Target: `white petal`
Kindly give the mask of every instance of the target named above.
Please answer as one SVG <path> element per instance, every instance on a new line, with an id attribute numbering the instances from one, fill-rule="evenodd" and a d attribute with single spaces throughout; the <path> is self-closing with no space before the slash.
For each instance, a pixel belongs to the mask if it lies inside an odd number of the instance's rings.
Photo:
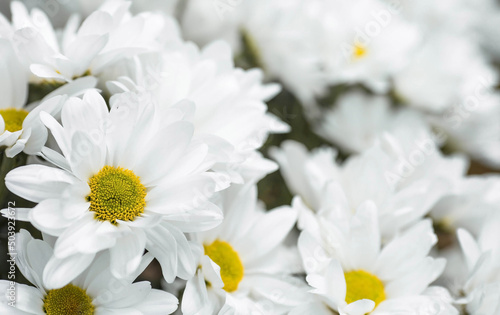
<path id="1" fill-rule="evenodd" d="M 54 255 L 60 258 L 64 258 L 78 253 L 83 254 L 94 254 L 102 250 L 110 248 L 115 244 L 118 231 L 117 228 L 107 221 L 101 222 L 95 221 L 91 212 L 83 216 L 63 232 L 59 237 L 55 245 L 54 251 Z"/>
<path id="2" fill-rule="evenodd" d="M 206 283 L 201 271 L 198 271 L 187 283 L 184 291 L 182 300 L 183 302 L 181 308 L 183 314 L 188 315 L 203 314 L 205 309 L 210 303 L 207 290 Z"/>
<path id="3" fill-rule="evenodd" d="M 32 209 L 29 215 L 29 219 L 36 228 L 50 235 L 58 236 L 68 227 L 72 224 L 72 221 L 65 218 L 62 213 L 62 204 L 60 200 L 56 199 L 48 199 L 44 200 Z"/>
<path id="4" fill-rule="evenodd" d="M 146 237 L 141 230 L 136 230 L 125 236 L 123 236 L 117 239 L 115 246 L 110 248 L 110 267 L 114 276 L 120 279 L 132 274 L 140 265 L 146 242 Z"/>
<path id="5" fill-rule="evenodd" d="M 471 234 L 467 230 L 459 228 L 457 232 L 458 239 L 463 252 L 467 264 L 468 270 L 472 270 L 479 258 L 481 253 L 481 251 L 477 243 Z"/>
<path id="6" fill-rule="evenodd" d="M 12 281 L 0 280 L 0 314 L 19 315 L 33 314 L 40 315 L 44 314 L 43 309 L 43 295 L 41 291 L 34 287 L 32 287 L 22 284 L 15 284 L 15 288 L 10 291 Z M 14 300 L 16 308 L 6 305 L 11 301 L 9 297 L 9 292 L 15 292 Z"/>
<path id="7" fill-rule="evenodd" d="M 62 170 L 40 165 L 27 165 L 15 169 L 8 173 L 5 179 L 7 188 L 14 193 L 28 200 L 35 202 L 40 202 L 46 199 L 55 198 L 59 198 L 64 190 L 70 185 L 76 182 L 76 178 L 70 174 Z"/>
<path id="8" fill-rule="evenodd" d="M 424 257 L 428 254 L 432 246 L 437 242 L 437 238 L 432 229 L 432 222 L 429 220 L 422 220 L 403 234 L 386 245 L 382 250 L 378 258 L 374 268 L 375 272 L 384 282 L 393 279 L 398 278 L 405 274 L 410 270 Z"/>
<path id="9" fill-rule="evenodd" d="M 374 309 L 376 303 L 372 301 L 367 299 L 363 299 L 351 303 L 342 309 L 342 311 L 349 315 L 362 315 L 366 314 L 370 312 Z"/>
<path id="10" fill-rule="evenodd" d="M 167 292 L 153 289 L 150 292 L 144 301 L 138 305 L 135 306 L 135 308 L 141 311 L 143 315 L 172 314 L 178 307 L 179 301 L 175 296 Z"/>
<path id="11" fill-rule="evenodd" d="M 47 289 L 55 289 L 60 288 L 68 284 L 85 270 L 92 262 L 96 254 L 78 254 L 61 259 L 54 256 L 48 262 L 44 270 L 43 277 L 44 284 Z"/>
<path id="12" fill-rule="evenodd" d="M 293 227 L 297 219 L 297 212 L 289 207 L 280 207 L 280 208 L 266 212 L 246 233 L 245 238 L 237 241 L 234 245 L 235 247 L 244 249 L 244 260 L 250 264 L 258 262 L 259 258 L 273 250 L 282 243 Z"/>

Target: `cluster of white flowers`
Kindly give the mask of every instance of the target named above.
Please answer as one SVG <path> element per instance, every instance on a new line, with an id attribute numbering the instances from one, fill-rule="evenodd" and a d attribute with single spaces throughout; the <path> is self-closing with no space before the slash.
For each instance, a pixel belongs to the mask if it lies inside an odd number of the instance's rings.
<path id="1" fill-rule="evenodd" d="M 26 281 L 12 275 L 0 280 L 0 315 L 148 315 L 171 314 L 202 315 L 366 315 L 500 315 L 500 174 L 469 175 L 470 162 L 500 169 L 500 99 L 495 64 L 500 58 L 496 29 L 500 29 L 500 7 L 492 0 L 419 1 L 397 0 L 268 0 L 102 1 L 7 1 L 0 14 L 0 201 L 4 218 L 26 222 L 16 234 L 9 232 L 8 254 Z M 294 132 L 294 121 L 269 109 L 283 88 L 289 97 L 283 108 L 299 105 L 312 131 L 330 143 L 309 151 L 309 144 L 290 140 L 274 143 L 270 135 Z M 293 197 L 270 211 L 259 194 L 270 173 L 280 170 L 282 183 L 270 182 L 274 190 L 288 190 Z M 161 279 L 153 286 L 148 272 Z"/>

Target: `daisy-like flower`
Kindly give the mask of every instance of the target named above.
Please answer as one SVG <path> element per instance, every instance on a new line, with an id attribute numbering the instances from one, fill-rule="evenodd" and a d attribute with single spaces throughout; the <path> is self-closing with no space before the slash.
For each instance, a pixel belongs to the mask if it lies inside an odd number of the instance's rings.
<path id="1" fill-rule="evenodd" d="M 394 76 L 394 88 L 397 96 L 410 106 L 429 112 L 439 114 L 470 95 L 476 95 L 478 87 L 484 89 L 493 88 L 497 78 L 492 67 L 488 64 L 486 59 L 474 42 L 461 36 L 451 36 L 447 34 L 437 33 L 426 40 L 422 46 L 415 52 L 411 63 Z M 449 114 L 438 117 L 445 122 Z M 467 67 L 456 67 L 461 64 L 467 64 Z"/>
<path id="2" fill-rule="evenodd" d="M 458 228 L 462 228 L 476 235 L 481 231 L 484 218 L 499 210 L 500 198 L 498 191 L 500 188 L 500 177 L 493 175 L 484 175 L 480 176 L 472 176 L 459 180 L 451 192 L 436 203 L 429 214 L 433 221 L 443 229 L 454 234 Z"/>
<path id="3" fill-rule="evenodd" d="M 500 218 L 498 212 L 485 218 L 484 224 L 476 240 L 466 229 L 459 229 L 457 233 L 458 237 L 464 256 L 468 273 L 460 293 L 464 298 L 459 300 L 469 315 L 491 315 L 500 313 L 500 303 L 498 299 L 500 292 L 500 246 L 498 242 L 500 238 Z"/>
<path id="4" fill-rule="evenodd" d="M 336 162 L 337 152 L 327 147 L 317 149 L 309 153 L 304 145 L 289 140 L 283 143 L 281 149 L 273 148 L 270 153 L 280 165 L 282 174 L 292 194 L 296 195 L 292 205 L 299 210 L 299 228 L 315 229 L 314 225 L 309 227 L 310 218 L 315 215 L 329 216 L 331 211 L 347 211 L 343 214 L 348 217 L 353 215 L 360 204 L 368 200 L 373 201 L 380 210 L 380 229 L 384 237 L 389 237 L 422 218 L 442 196 L 450 190 L 456 177 L 462 176 L 465 168 L 459 159 L 442 157 L 437 152 L 432 141 L 419 144 L 406 143 L 405 147 L 420 147 L 427 152 L 427 146 L 431 145 L 428 153 L 410 150 L 410 156 L 405 155 L 405 149 L 393 138 L 389 136 L 380 139 L 374 146 L 358 155 L 353 155 L 341 164 Z M 419 164 L 412 164 L 414 152 L 418 153 Z M 335 210 L 335 204 L 343 206 Z"/>
<path id="5" fill-rule="evenodd" d="M 390 241 L 385 246 L 381 246 L 381 236 L 379 230 L 377 207 L 369 200 L 360 206 L 355 217 L 347 219 L 326 220 L 318 217 L 320 230 L 317 236 L 305 231 L 301 233 L 298 244 L 307 274 L 306 280 L 314 289 L 312 293 L 319 295 L 323 302 L 321 314 L 332 314 L 332 310 L 348 315 L 413 313 L 420 314 L 459 314 L 451 305 L 449 294 L 442 288 L 429 286 L 441 273 L 445 266 L 445 259 L 434 259 L 427 256 L 432 246 L 437 242 L 437 238 L 433 232 L 431 220 L 421 221 Z"/>
<path id="6" fill-rule="evenodd" d="M 199 231 L 213 227 L 222 221 L 222 212 L 208 200 L 216 190 L 215 172 L 206 172 L 213 165 L 207 157 L 207 146 L 202 142 L 193 138 L 193 125 L 183 119 L 178 108 L 155 115 L 155 104 L 137 104 L 133 94 L 126 94 L 114 99 L 109 113 L 105 100 L 94 90 L 86 92 L 82 99 L 74 97 L 68 99 L 61 112 L 62 126 L 52 116 L 42 113 L 41 118 L 56 140 L 62 155 L 48 148 L 42 149 L 42 156 L 56 167 L 40 165 L 30 165 L 14 169 L 6 176 L 6 185 L 13 193 L 38 204 L 32 209 L 18 209 L 19 218 L 30 222 L 43 232 L 58 237 L 54 250 L 53 260 L 62 266 L 70 261 L 75 275 L 88 265 L 99 251 L 109 249 L 111 269 L 115 276 L 124 277 L 137 267 L 145 248 L 159 260 L 166 280 L 172 282 L 176 275 L 184 279 L 190 278 L 195 272 L 195 260 L 183 231 Z M 45 282 L 57 286 L 65 285 L 71 279 L 52 276 L 49 270 L 44 273 Z"/>
<path id="7" fill-rule="evenodd" d="M 39 153 L 46 141 L 48 133 L 46 129 L 39 118 L 40 112 L 44 111 L 51 115 L 57 114 L 61 109 L 64 97 L 55 97 L 35 107 L 26 108 L 27 90 L 27 73 L 19 62 L 11 44 L 8 40 L 0 38 L 0 96 L 0 136 L 0 147 L 4 148 L 6 156 L 11 158 L 22 152 L 33 155 Z"/>
<path id="8" fill-rule="evenodd" d="M 110 89 L 115 92 L 131 90 L 150 92 L 154 102 L 158 102 L 162 108 L 170 108 L 182 100 L 191 100 L 194 106 L 185 114 L 193 119 L 196 135 L 203 138 L 210 146 L 210 153 L 217 161 L 214 169 L 227 174 L 233 182 L 242 183 L 246 178 L 257 179 L 277 169 L 275 163 L 263 158 L 256 152 L 266 141 L 270 133 L 281 133 L 289 131 L 289 126 L 267 111 L 266 101 L 271 99 L 281 90 L 278 84 L 262 84 L 263 74 L 259 69 L 246 70 L 234 67 L 232 51 L 226 43 L 219 41 L 212 43 L 201 50 L 191 43 L 179 41 L 172 43 L 160 53 L 149 54 L 140 58 L 132 73 L 133 83 L 126 77 L 117 82 L 109 83 Z"/>
<path id="9" fill-rule="evenodd" d="M 413 137 L 413 142 L 418 137 L 430 136 L 430 131 L 427 122 L 421 114 L 414 110 L 402 109 L 393 110 L 389 97 L 378 95 L 370 95 L 360 90 L 353 90 L 342 95 L 335 104 L 333 109 L 327 110 L 323 112 L 323 117 L 319 125 L 315 128 L 317 133 L 326 139 L 337 145 L 344 151 L 348 153 L 360 153 L 370 148 L 383 133 L 388 132 L 397 139 L 404 140 Z M 413 133 L 407 137 L 406 133 Z M 349 133 L 349 137 L 344 136 Z"/>
<path id="10" fill-rule="evenodd" d="M 465 153 L 473 159 L 497 169 L 500 168 L 500 120 L 496 118 L 500 117 L 500 94 L 492 92 L 491 87 L 487 85 L 488 81 L 480 79 L 476 83 L 476 87 L 480 90 L 463 97 L 461 101 L 454 106 L 448 109 L 443 116 L 435 117 L 431 122 L 438 128 L 442 128 L 448 136 L 447 145 L 452 150 Z"/>
<path id="11" fill-rule="evenodd" d="M 35 83 L 59 85 L 87 75 L 99 76 L 106 68 L 121 59 L 135 55 L 139 53 L 152 50 L 158 46 L 157 39 L 162 29 L 163 21 L 160 17 L 150 13 L 133 16 L 128 12 L 129 2 L 121 1 L 108 1 L 98 10 L 85 19 L 81 25 L 78 17 L 74 16 L 69 19 L 66 26 L 62 32 L 62 36 L 58 36 L 46 14 L 38 8 L 34 8 L 30 13 L 23 4 L 14 0 L 11 4 L 12 18 L 12 25 L 3 25 L 2 32 L 13 39 L 20 56 L 21 62 L 29 67 L 33 75 L 31 81 Z"/>
<path id="12" fill-rule="evenodd" d="M 0 280 L 0 310 L 1 314 L 24 315 L 101 315 L 124 314 L 140 314 L 147 315 L 170 314 L 176 310 L 178 302 L 174 296 L 166 292 L 152 289 L 150 282 L 142 282 L 132 283 L 154 258 L 148 254 L 141 258 L 139 266 L 127 278 L 119 279 L 112 276 L 109 267 L 109 256 L 106 252 L 98 256 L 93 264 L 88 267 L 81 275 L 63 287 L 55 289 L 43 281 L 43 270 L 51 267 L 49 259 L 52 255 L 53 250 L 51 242 L 33 239 L 27 230 L 21 230 L 16 236 L 16 250 L 11 252 L 21 273 L 35 287 L 4 280 Z M 11 296 L 10 292 L 15 292 L 15 296 Z"/>
<path id="13" fill-rule="evenodd" d="M 223 309 L 232 314 L 250 314 L 249 308 L 244 305 L 255 305 L 250 308 L 267 305 L 273 310 L 267 313 L 283 314 L 299 303 L 305 294 L 298 286 L 293 284 L 288 277 L 298 267 L 292 262 L 299 263 L 298 254 L 283 246 L 282 243 L 296 222 L 296 212 L 288 207 L 279 208 L 266 212 L 257 204 L 256 188 L 253 184 L 239 187 L 236 185 L 221 193 L 220 207 L 224 210 L 225 220 L 221 225 L 212 230 L 192 235 L 192 239 L 199 244 L 198 268 L 195 276 L 188 281 L 183 295 L 182 314 L 218 314 Z"/>
<path id="14" fill-rule="evenodd" d="M 330 83 L 340 84 L 345 83 L 351 84 L 360 83 L 378 93 L 384 93 L 389 90 L 392 76 L 396 73 L 410 61 L 414 48 L 419 44 L 420 33 L 418 28 L 401 18 L 398 4 L 375 0 L 362 0 L 354 2 L 332 1 L 320 1 L 323 5 L 318 5 L 319 14 L 324 26 L 321 37 L 324 51 L 323 58 Z"/>

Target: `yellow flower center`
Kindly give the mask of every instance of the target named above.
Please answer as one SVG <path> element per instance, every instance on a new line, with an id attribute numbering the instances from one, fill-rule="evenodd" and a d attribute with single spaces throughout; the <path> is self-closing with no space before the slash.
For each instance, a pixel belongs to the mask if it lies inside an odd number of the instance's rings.
<path id="1" fill-rule="evenodd" d="M 22 129 L 23 122 L 27 115 L 28 115 L 28 111 L 21 109 L 11 108 L 8 108 L 4 109 L 0 109 L 0 114 L 2 117 L 4 121 L 5 125 L 5 130 L 12 132 L 18 131 Z"/>
<path id="2" fill-rule="evenodd" d="M 353 53 L 353 59 L 357 60 L 363 58 L 367 53 L 367 49 L 365 46 L 358 43 L 355 43 Z"/>
<path id="3" fill-rule="evenodd" d="M 49 315 L 93 315 L 95 311 L 92 303 L 92 299 L 87 295 L 85 290 L 71 284 L 65 285 L 65 287 L 48 291 L 43 301 L 43 311 Z"/>
<path id="4" fill-rule="evenodd" d="M 244 267 L 236 251 L 227 242 L 216 240 L 212 244 L 204 246 L 205 254 L 220 267 L 220 274 L 224 285 L 223 289 L 228 292 L 232 292 L 238 289 L 238 286 L 244 275 Z"/>
<path id="5" fill-rule="evenodd" d="M 88 183 L 91 191 L 87 199 L 90 203 L 90 211 L 95 212 L 95 219 L 101 221 L 108 221 L 116 225 L 118 220 L 127 221 L 132 221 L 143 213 L 146 205 L 145 196 L 146 198 L 146 188 L 140 181 L 139 177 L 129 170 L 120 167 L 104 166 L 98 173 L 91 177 Z"/>
<path id="6" fill-rule="evenodd" d="M 385 294 L 384 285 L 380 279 L 373 275 L 365 271 L 361 270 L 357 270 L 344 273 L 345 278 L 346 282 L 346 298 L 345 300 L 348 304 L 362 299 L 368 299 L 374 301 L 376 306 L 386 298 Z"/>

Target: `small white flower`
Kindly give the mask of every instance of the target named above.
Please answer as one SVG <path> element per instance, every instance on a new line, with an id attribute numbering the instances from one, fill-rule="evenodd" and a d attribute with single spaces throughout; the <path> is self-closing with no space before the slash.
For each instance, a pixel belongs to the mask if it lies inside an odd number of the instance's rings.
<path id="1" fill-rule="evenodd" d="M 416 151 L 426 164 L 412 165 L 413 155 L 405 156 L 405 148 L 389 135 L 367 150 L 358 155 L 353 155 L 341 164 L 336 162 L 337 154 L 332 148 L 320 148 L 309 153 L 303 145 L 293 141 L 283 142 L 281 149 L 273 148 L 270 153 L 280 165 L 283 176 L 291 192 L 295 195 L 293 206 L 299 210 L 299 227 L 305 229 L 315 229 L 314 225 L 309 227 L 310 219 L 314 214 L 330 216 L 333 211 L 337 216 L 351 217 L 363 202 L 371 199 L 380 209 L 380 229 L 384 237 L 388 237 L 421 219 L 442 196 L 448 193 L 456 179 L 461 177 L 465 171 L 464 163 L 459 159 L 442 157 L 437 151 L 432 141 L 423 143 L 424 151 Z M 408 143 L 405 147 L 419 147 L 419 145 Z M 343 207 L 335 208 L 335 204 Z"/>
<path id="2" fill-rule="evenodd" d="M 238 187 L 236 185 L 221 193 L 220 207 L 224 209 L 225 221 L 215 229 L 193 235 L 192 239 L 199 244 L 199 258 L 197 274 L 188 281 L 184 293 L 182 307 L 183 314 L 216 314 L 223 309 L 237 310 L 235 314 L 253 314 L 248 307 L 259 309 L 257 305 L 266 306 L 272 309 L 269 313 L 276 314 L 283 314 L 301 302 L 306 293 L 289 277 L 291 273 L 297 270 L 299 262 L 297 253 L 281 244 L 296 222 L 296 212 L 288 207 L 283 207 L 266 212 L 257 204 L 256 187 L 251 185 Z"/>
<path id="3" fill-rule="evenodd" d="M 394 76 L 394 85 L 395 93 L 410 106 L 432 113 L 442 114 L 448 108 L 459 102 L 468 95 L 473 94 L 478 87 L 484 89 L 482 81 L 486 81 L 486 88 L 491 88 L 495 83 L 497 76 L 475 43 L 461 36 L 451 36 L 447 34 L 437 33 L 429 38 L 415 53 L 411 63 Z M 441 119 L 445 120 L 449 115 L 440 115 Z M 463 67 L 457 66 L 467 64 Z"/>
<path id="4" fill-rule="evenodd" d="M 55 97 L 35 107 L 26 108 L 27 90 L 28 83 L 26 70 L 21 66 L 9 40 L 4 39 L 0 39 L 0 143 L 0 147 L 4 147 L 6 156 L 11 158 L 22 152 L 33 155 L 39 153 L 46 141 L 48 134 L 46 129 L 40 120 L 39 115 L 42 111 L 52 115 L 58 114 L 65 99 L 64 97 Z"/>
<path id="5" fill-rule="evenodd" d="M 105 71 L 107 67 L 120 60 L 147 51 L 153 50 L 160 45 L 157 41 L 163 22 L 161 18 L 151 13 L 133 16 L 128 11 L 129 3 L 122 1 L 108 1 L 99 10 L 94 12 L 80 24 L 78 16 L 71 16 L 62 32 L 62 36 L 58 36 L 46 14 L 41 10 L 35 7 L 31 12 L 20 2 L 14 0 L 11 4 L 12 18 L 12 25 L 9 30 L 4 30 L 16 45 L 22 63 L 27 65 L 33 74 L 31 81 L 37 83 L 54 81 L 61 84 L 86 75 L 98 76 Z"/>
<path id="6" fill-rule="evenodd" d="M 342 95 L 336 103 L 334 108 L 323 112 L 323 118 L 317 127 L 315 128 L 317 133 L 338 146 L 344 151 L 348 153 L 359 153 L 368 149 L 375 143 L 377 139 L 385 133 L 389 133 L 402 142 L 413 142 L 421 138 L 430 137 L 431 133 L 428 126 L 428 123 L 422 115 L 416 111 L 402 108 L 397 110 L 392 109 L 390 100 L 387 96 L 375 95 L 370 95 L 360 90 L 353 90 Z"/>
<path id="7" fill-rule="evenodd" d="M 25 278 L 32 283 L 35 287 L 14 283 L 15 296 L 13 301 L 9 290 L 14 284 L 6 280 L 0 280 L 0 313 L 4 314 L 23 315 L 31 314 L 36 315 L 83 315 L 141 314 L 145 315 L 172 314 L 177 308 L 178 300 L 172 295 L 163 291 L 152 289 L 150 283 L 146 282 L 132 283 L 135 279 L 148 265 L 154 258 L 148 254 L 141 258 L 139 266 L 127 278 L 119 279 L 112 276 L 109 267 L 109 257 L 106 252 L 97 257 L 94 263 L 87 268 L 82 274 L 61 288 L 54 288 L 43 281 L 43 270 L 51 268 L 49 259 L 53 253 L 52 245 L 48 242 L 35 239 L 25 230 L 21 230 L 16 236 L 16 249 L 14 253 L 17 266 Z M 64 274 L 64 269 L 58 271 Z"/>
<path id="8" fill-rule="evenodd" d="M 432 229 L 431 220 L 420 221 L 382 247 L 379 229 L 377 207 L 369 201 L 362 204 L 353 218 L 345 220 L 328 220 L 319 218 L 319 231 L 314 235 L 305 230 L 301 233 L 298 244 L 307 274 L 307 282 L 314 288 L 313 292 L 321 297 L 324 304 L 323 308 L 329 307 L 341 314 L 351 315 L 378 314 L 393 314 L 421 310 L 420 315 L 434 308 L 434 314 L 459 314 L 450 304 L 441 288 L 427 287 L 444 271 L 445 259 L 434 259 L 427 256 L 431 248 L 437 241 Z"/>
<path id="9" fill-rule="evenodd" d="M 386 93 L 390 89 L 392 77 L 410 62 L 414 50 L 420 40 L 420 29 L 414 25 L 401 18 L 397 3 L 374 0 L 361 0 L 354 2 L 332 1 L 320 1 L 323 5 L 318 5 L 319 14 L 324 26 L 321 36 L 324 53 L 323 57 L 330 84 L 351 84 L 360 83 L 378 93 Z"/>
<path id="10" fill-rule="evenodd" d="M 471 176 L 461 179 L 457 179 L 455 187 L 445 196 L 435 204 L 429 214 L 436 223 L 446 230 L 453 233 L 459 228 L 463 228 L 476 235 L 481 231 L 483 224 L 484 218 L 499 210 L 500 198 L 498 194 L 500 187 L 500 177 L 492 175 L 483 175 L 481 176 Z"/>

